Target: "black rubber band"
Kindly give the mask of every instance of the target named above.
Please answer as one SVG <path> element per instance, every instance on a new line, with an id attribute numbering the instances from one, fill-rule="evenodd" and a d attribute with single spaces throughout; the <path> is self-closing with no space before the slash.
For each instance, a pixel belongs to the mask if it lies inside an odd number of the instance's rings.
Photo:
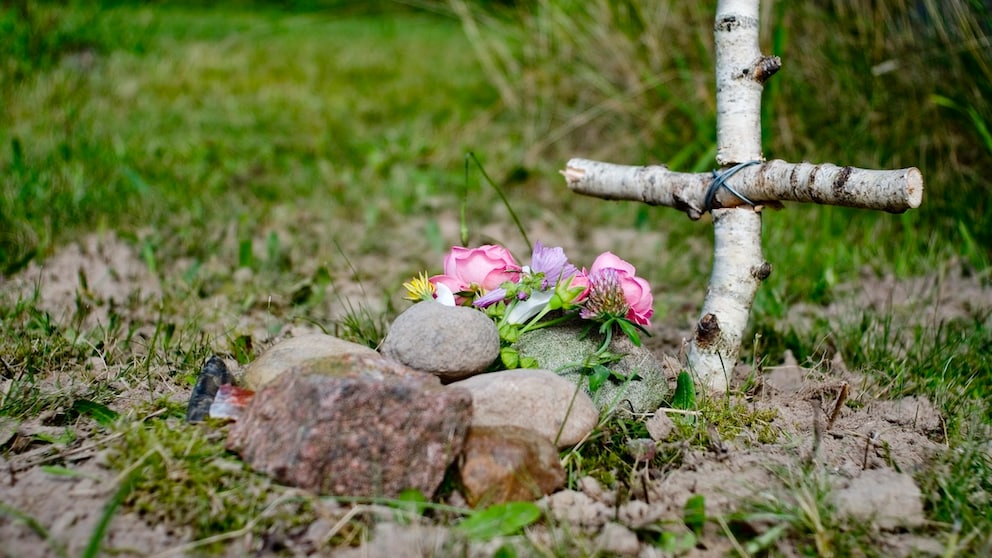
<path id="1" fill-rule="evenodd" d="M 745 167 L 761 163 L 761 160 L 753 160 L 739 163 L 721 172 L 714 170 L 713 175 L 714 179 L 711 183 L 707 190 L 705 198 L 705 211 L 711 211 L 716 194 L 720 187 L 724 187 L 739 199 L 752 206 L 757 205 L 725 182 L 734 174 Z"/>

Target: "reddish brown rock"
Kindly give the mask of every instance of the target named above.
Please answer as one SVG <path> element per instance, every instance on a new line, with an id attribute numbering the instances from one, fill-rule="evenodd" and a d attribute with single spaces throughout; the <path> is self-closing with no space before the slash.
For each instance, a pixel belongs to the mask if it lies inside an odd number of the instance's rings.
<path id="1" fill-rule="evenodd" d="M 309 361 L 286 371 L 257 393 L 243 415 L 231 428 L 227 444 L 254 468 L 285 484 L 313 490 L 323 494 L 394 497 L 410 487 L 430 497 L 439 485 L 447 468 L 461 451 L 471 415 L 471 395 L 464 390 L 441 386 L 437 378 L 376 356 L 353 354 Z"/>
<path id="2" fill-rule="evenodd" d="M 530 429 L 511 426 L 485 427 L 470 427 L 460 465 L 460 477 L 466 500 L 473 507 L 516 501 L 530 501 L 551 493 L 565 484 L 565 474 L 556 448 L 546 437 Z"/>

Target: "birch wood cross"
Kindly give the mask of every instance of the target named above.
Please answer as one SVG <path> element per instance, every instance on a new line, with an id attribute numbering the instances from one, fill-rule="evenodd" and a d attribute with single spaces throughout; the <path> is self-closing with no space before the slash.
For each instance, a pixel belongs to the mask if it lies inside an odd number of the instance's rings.
<path id="1" fill-rule="evenodd" d="M 727 388 L 730 373 L 736 363 L 752 303 L 760 283 L 771 273 L 771 266 L 763 258 L 761 250 L 761 208 L 788 201 L 847 206 L 899 213 L 921 205 L 924 181 L 917 167 L 897 170 L 870 170 L 826 164 L 790 163 L 779 160 L 765 161 L 761 153 L 760 106 L 763 83 L 782 66 L 779 57 L 761 55 L 758 43 L 759 0 L 719 0 L 715 21 L 717 109 L 717 161 L 725 175 L 715 184 L 714 173 L 679 173 L 662 166 L 625 166 L 573 158 L 563 172 L 569 188 L 578 193 L 613 200 L 631 200 L 672 207 L 686 213 L 691 220 L 699 220 L 708 210 L 712 215 L 715 236 L 713 269 L 700 317 L 696 325 L 688 354 L 690 368 L 705 387 L 718 392 Z"/>

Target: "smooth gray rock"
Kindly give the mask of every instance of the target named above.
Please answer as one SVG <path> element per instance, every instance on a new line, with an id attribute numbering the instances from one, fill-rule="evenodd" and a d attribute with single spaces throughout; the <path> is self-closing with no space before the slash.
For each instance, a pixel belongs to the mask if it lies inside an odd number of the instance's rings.
<path id="1" fill-rule="evenodd" d="M 348 354 L 377 355 L 376 351 L 366 346 L 351 342 L 329 335 L 318 333 L 294 337 L 275 344 L 255 360 L 247 365 L 240 382 L 246 388 L 257 391 L 287 370 L 311 360 Z"/>
<path id="2" fill-rule="evenodd" d="M 576 385 L 548 370 L 532 369 L 517 369 L 477 375 L 449 385 L 467 390 L 472 394 L 473 408 L 472 426 L 515 426 L 532 429 L 542 434 L 561 448 L 576 444 L 590 433 L 599 422 L 599 411 L 585 392 L 576 390 Z"/>
<path id="3" fill-rule="evenodd" d="M 412 368 L 434 374 L 446 383 L 459 380 L 485 371 L 499 355 L 500 343 L 498 331 L 492 320 L 481 311 L 466 307 L 452 307 L 429 301 L 424 301 L 413 305 L 394 320 L 381 348 L 382 354 Z"/>
<path id="4" fill-rule="evenodd" d="M 462 450 L 472 413 L 471 395 L 465 390 L 441 386 L 437 378 L 378 356 L 352 354 L 312 360 L 286 371 L 255 395 L 240 419 L 231 426 L 226 447 L 237 452 L 250 466 L 282 483 L 332 495 L 397 497 L 404 489 L 413 488 L 430 497 L 440 485 L 448 468 Z"/>
<path id="5" fill-rule="evenodd" d="M 593 396 L 593 400 L 600 409 L 606 411 L 617 409 L 620 405 L 635 412 L 653 412 L 661 406 L 668 392 L 668 384 L 664 368 L 657 358 L 646 348 L 635 346 L 623 333 L 614 333 L 609 351 L 626 355 L 622 359 L 606 366 L 628 378 L 635 372 L 639 378 L 628 382 L 607 381 Z M 584 339 L 580 338 L 585 329 L 585 325 L 566 325 L 535 330 L 522 335 L 516 346 L 523 355 L 535 358 L 541 368 L 551 370 L 575 384 L 580 384 L 588 393 L 588 380 L 580 367 L 589 355 L 593 354 L 602 342 L 602 337 L 594 333 Z"/>

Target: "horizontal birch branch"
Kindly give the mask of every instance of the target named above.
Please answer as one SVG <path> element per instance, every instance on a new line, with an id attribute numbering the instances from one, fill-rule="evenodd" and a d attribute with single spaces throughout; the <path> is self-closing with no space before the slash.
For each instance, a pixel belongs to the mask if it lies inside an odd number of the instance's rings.
<path id="1" fill-rule="evenodd" d="M 924 187 L 921 171 L 914 167 L 895 170 L 872 170 L 826 164 L 795 163 L 773 160 L 741 169 L 726 181 L 734 190 L 757 205 L 788 201 L 844 206 L 900 213 L 920 206 Z M 693 220 L 698 219 L 707 211 L 706 200 L 707 191 L 714 178 L 712 173 L 684 173 L 671 171 L 665 166 L 626 166 L 575 158 L 570 160 L 563 172 L 569 188 L 576 193 L 605 199 L 638 201 L 652 205 L 662 205 L 683 211 Z M 740 206 L 746 203 L 726 188 L 720 188 L 714 197 L 713 208 Z"/>

